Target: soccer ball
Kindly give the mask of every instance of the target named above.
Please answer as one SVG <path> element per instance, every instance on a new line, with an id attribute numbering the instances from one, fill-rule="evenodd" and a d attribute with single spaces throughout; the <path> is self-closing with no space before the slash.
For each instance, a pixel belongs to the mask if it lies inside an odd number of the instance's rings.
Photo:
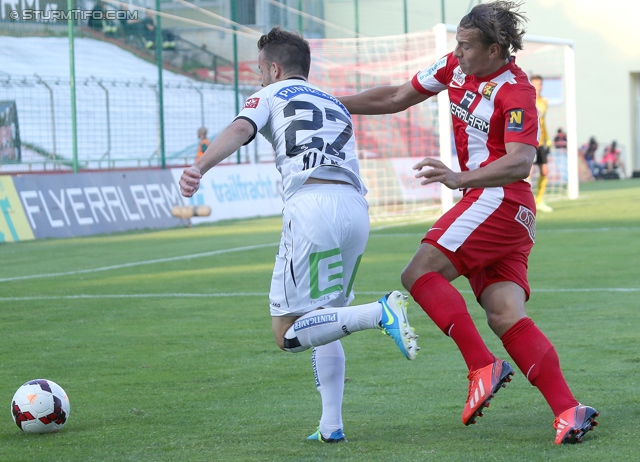
<path id="1" fill-rule="evenodd" d="M 66 393 L 60 386 L 51 380 L 37 379 L 23 384 L 16 392 L 12 400 L 11 409 L 12 418 L 21 430 L 28 433 L 42 433 L 57 432 L 65 425 L 70 413 L 70 403 Z"/>

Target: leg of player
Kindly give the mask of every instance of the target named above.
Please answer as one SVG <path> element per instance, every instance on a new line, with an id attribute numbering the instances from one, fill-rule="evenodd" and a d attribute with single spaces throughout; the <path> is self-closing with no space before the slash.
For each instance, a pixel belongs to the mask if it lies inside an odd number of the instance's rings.
<path id="1" fill-rule="evenodd" d="M 322 404 L 322 414 L 319 426 L 316 432 L 311 435 L 306 439 L 329 443 L 347 442 L 343 431 L 342 408 L 345 374 L 345 353 L 339 340 L 314 348 L 311 358 L 317 389 L 321 396 Z"/>
<path id="2" fill-rule="evenodd" d="M 539 164 L 540 170 L 540 174 L 538 180 L 537 187 L 537 191 L 535 200 L 537 209 L 540 211 L 548 213 L 554 210 L 544 202 L 544 196 L 546 189 L 548 181 L 548 165 L 546 162 L 546 155 L 545 157 L 545 163 Z"/>
<path id="3" fill-rule="evenodd" d="M 272 316 L 272 326 L 276 342 L 281 349 L 292 352 L 297 352 L 330 343 L 354 332 L 367 329 L 381 329 L 388 335 L 393 338 L 400 350 L 407 359 L 414 360 L 419 349 L 416 342 L 417 336 L 409 324 L 406 312 L 407 302 L 406 297 L 397 291 L 393 291 L 376 302 L 360 305 L 344 307 L 331 307 L 314 310 L 300 317 L 282 316 Z"/>
<path id="4" fill-rule="evenodd" d="M 573 395 L 562 373 L 558 356 L 554 347 L 548 339 L 525 313 L 525 291 L 513 282 L 506 281 L 493 284 L 485 289 L 481 297 L 481 303 L 486 312 L 489 325 L 502 342 L 505 349 L 532 385 L 538 388 L 548 403 L 556 418 L 554 426 L 557 430 L 555 444 L 580 442 L 583 435 L 597 425 L 596 418 L 598 413 L 594 408 L 580 405 Z"/>
<path id="5" fill-rule="evenodd" d="M 483 409 L 487 407 L 497 391 L 510 381 L 514 371 L 508 363 L 497 358 L 491 353 L 482 339 L 468 311 L 463 296 L 448 282 L 458 277 L 458 272 L 450 261 L 440 250 L 429 244 L 422 244 L 402 274 L 402 283 L 410 292 L 414 299 L 445 335 L 451 337 L 458 347 L 469 369 L 469 383 L 468 396 L 462 414 L 462 421 L 466 426 L 475 423 L 476 417 L 482 417 Z"/>

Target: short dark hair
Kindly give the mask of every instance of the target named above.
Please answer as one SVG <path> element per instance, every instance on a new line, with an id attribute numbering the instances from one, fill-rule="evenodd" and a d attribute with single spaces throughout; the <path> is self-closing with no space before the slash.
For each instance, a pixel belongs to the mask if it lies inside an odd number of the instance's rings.
<path id="1" fill-rule="evenodd" d="M 525 33 L 523 25 L 528 19 L 523 14 L 518 11 L 523 2 L 519 1 L 498 0 L 488 3 L 477 4 L 470 12 L 461 19 L 459 26 L 464 29 L 469 29 L 474 28 L 478 29 L 480 35 L 480 39 L 487 47 L 495 43 L 501 47 L 502 53 L 502 57 L 508 58 L 510 54 L 523 49 L 522 39 Z"/>
<path id="2" fill-rule="evenodd" d="M 537 80 L 538 80 L 542 81 L 543 79 L 541 75 L 535 74 L 530 77 L 530 81 Z"/>
<path id="3" fill-rule="evenodd" d="M 262 51 L 265 59 L 269 64 L 275 62 L 279 64 L 287 74 L 294 74 L 301 75 L 307 78 L 309 73 L 311 58 L 309 43 L 299 33 L 282 30 L 280 26 L 276 26 L 267 33 L 261 36 L 257 44 L 259 50 Z"/>

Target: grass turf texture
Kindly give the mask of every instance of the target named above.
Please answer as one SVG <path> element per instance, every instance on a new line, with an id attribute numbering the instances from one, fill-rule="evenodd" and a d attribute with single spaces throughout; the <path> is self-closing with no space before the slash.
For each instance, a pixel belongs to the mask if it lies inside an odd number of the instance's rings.
<path id="1" fill-rule="evenodd" d="M 410 298 L 409 314 L 423 347 L 415 362 L 405 361 L 391 339 L 373 331 L 360 332 L 342 340 L 348 360 L 343 414 L 348 444 L 326 445 L 304 441 L 315 429 L 320 415 L 320 399 L 313 382 L 309 351 L 294 355 L 278 351 L 271 334 L 267 295 L 280 224 L 277 218 L 222 223 L 211 226 L 74 239 L 34 241 L 0 246 L 0 339 L 0 403 L 5 405 L 5 417 L 0 420 L 0 460 L 113 461 L 232 461 L 581 460 L 637 460 L 640 456 L 637 389 L 640 379 L 639 315 L 640 219 L 640 180 L 582 184 L 580 200 L 553 202 L 554 213 L 539 215 L 537 241 L 530 260 L 531 299 L 527 311 L 557 347 L 567 380 L 579 400 L 600 410 L 599 427 L 586 435 L 583 445 L 554 446 L 553 415 L 540 395 L 519 371 L 475 426 L 465 427 L 459 421 L 467 390 L 466 371 L 460 353 Z M 373 230 L 356 280 L 357 304 L 375 300 L 385 292 L 399 287 L 399 276 L 429 225 L 419 224 Z M 12 395 L 23 382 L 44 377 L 60 383 L 71 399 L 71 418 L 59 434 L 25 435 L 13 424 L 9 410 Z M 496 355 L 509 360 L 498 339 L 492 334 L 464 279 L 456 281 L 485 340 Z M 251 245 L 254 249 L 214 253 Z"/>

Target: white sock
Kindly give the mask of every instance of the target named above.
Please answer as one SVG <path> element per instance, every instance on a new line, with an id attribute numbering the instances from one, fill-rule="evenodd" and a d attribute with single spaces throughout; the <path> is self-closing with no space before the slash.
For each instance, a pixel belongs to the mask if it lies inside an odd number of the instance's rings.
<path id="1" fill-rule="evenodd" d="M 382 314 L 381 304 L 377 302 L 349 307 L 325 308 L 312 311 L 298 318 L 285 334 L 285 344 L 288 340 L 298 339 L 300 350 L 288 349 L 294 352 L 327 344 L 359 330 L 379 328 Z M 293 344 L 298 344 L 294 340 Z"/>
<path id="2" fill-rule="evenodd" d="M 312 354 L 312 362 L 316 383 L 317 389 L 321 396 L 322 404 L 322 416 L 320 422 L 320 431 L 324 438 L 329 438 L 332 432 L 343 428 L 342 415 L 342 407 L 344 387 L 345 369 L 345 355 L 340 341 L 335 341 L 324 345 L 315 347 Z"/>

